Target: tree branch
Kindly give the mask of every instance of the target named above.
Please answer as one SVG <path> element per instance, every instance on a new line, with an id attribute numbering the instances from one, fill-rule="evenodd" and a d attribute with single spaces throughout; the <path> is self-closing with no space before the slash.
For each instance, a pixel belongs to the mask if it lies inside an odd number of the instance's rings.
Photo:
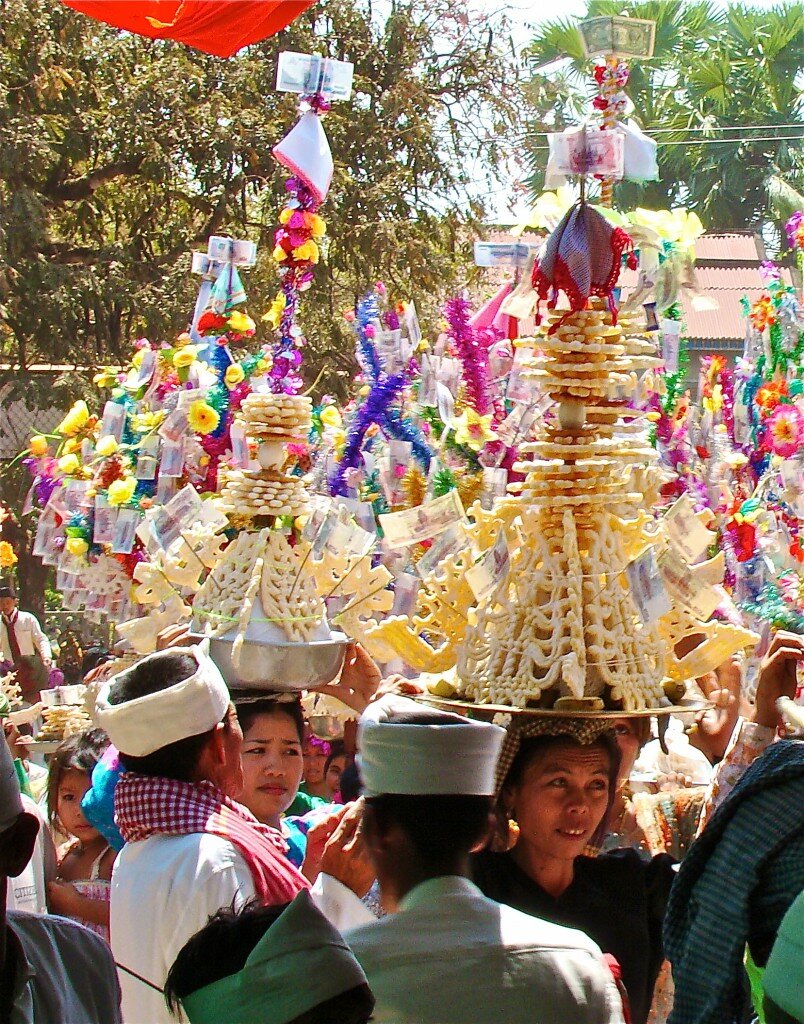
<path id="1" fill-rule="evenodd" d="M 80 201 L 91 197 L 99 187 L 119 177 L 127 177 L 137 174 L 145 159 L 145 155 L 139 155 L 129 159 L 113 162 L 82 177 L 60 182 L 51 182 L 42 187 L 42 191 L 48 198 L 61 202 Z"/>

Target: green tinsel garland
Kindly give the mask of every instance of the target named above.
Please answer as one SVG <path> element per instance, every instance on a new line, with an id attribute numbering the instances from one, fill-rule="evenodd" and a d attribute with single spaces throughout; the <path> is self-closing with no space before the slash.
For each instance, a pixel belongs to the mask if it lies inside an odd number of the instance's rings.
<path id="1" fill-rule="evenodd" d="M 477 455 L 470 447 L 456 443 L 454 439 L 454 433 L 450 430 L 444 442 L 445 449 L 459 457 L 465 462 L 468 470 L 473 471 L 478 471 L 482 468 Z M 421 414 L 424 421 L 430 425 L 432 436 L 440 442 L 445 430 L 444 424 L 435 408 L 431 407 L 424 407 Z"/>
<path id="2" fill-rule="evenodd" d="M 675 409 L 679 399 L 686 389 L 686 381 L 689 364 L 689 353 L 686 332 L 679 304 L 675 303 L 663 312 L 663 318 L 682 322 L 682 331 L 679 343 L 679 347 L 677 368 L 674 373 L 665 375 L 665 394 L 661 399 L 662 412 L 666 415 L 670 415 Z"/>
<path id="3" fill-rule="evenodd" d="M 739 607 L 750 614 L 770 623 L 774 629 L 784 629 L 800 634 L 804 634 L 804 617 L 788 604 L 783 597 L 778 587 L 772 582 L 768 582 L 763 587 L 756 600 L 742 603 Z"/>
<path id="4" fill-rule="evenodd" d="M 434 497 L 439 497 L 457 488 L 457 481 L 452 471 L 448 468 L 444 467 L 436 472 L 433 479 L 433 491 Z"/>

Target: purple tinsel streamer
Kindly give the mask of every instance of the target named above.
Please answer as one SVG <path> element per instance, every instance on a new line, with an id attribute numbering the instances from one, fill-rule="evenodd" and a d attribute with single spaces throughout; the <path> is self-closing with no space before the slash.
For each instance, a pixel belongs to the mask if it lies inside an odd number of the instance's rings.
<path id="1" fill-rule="evenodd" d="M 489 389 L 487 360 L 488 352 L 481 344 L 477 334 L 469 322 L 471 311 L 470 303 L 460 295 L 447 302 L 444 310 L 449 326 L 448 333 L 455 343 L 463 368 L 463 379 L 466 390 L 467 403 L 481 416 L 494 411 Z"/>
<path id="2" fill-rule="evenodd" d="M 389 377 L 384 377 L 373 386 L 365 402 L 356 412 L 348 431 L 343 455 L 330 479 L 330 490 L 333 495 L 345 495 L 347 491 L 346 476 L 348 471 L 357 467 L 366 432 L 373 423 L 381 423 L 386 420 L 388 408 L 399 392 L 408 383 L 405 374 L 397 374 Z"/>

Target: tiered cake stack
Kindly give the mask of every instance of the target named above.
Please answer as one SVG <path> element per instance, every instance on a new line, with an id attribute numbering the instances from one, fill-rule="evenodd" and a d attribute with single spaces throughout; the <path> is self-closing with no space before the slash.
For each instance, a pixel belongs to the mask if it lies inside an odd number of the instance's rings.
<path id="1" fill-rule="evenodd" d="M 546 422 L 539 438 L 519 449 L 531 457 L 514 468 L 527 474 L 519 496 L 506 501 L 517 506 L 523 537 L 512 559 L 508 589 L 478 611 L 460 652 L 458 667 L 461 695 L 478 702 L 596 710 L 615 706 L 628 710 L 655 705 L 662 696 L 664 646 L 656 630 L 641 622 L 624 570 L 638 546 L 645 547 L 640 521 L 616 517 L 613 511 L 635 511 L 642 504 L 642 493 L 629 490 L 633 466 L 646 464 L 653 454 L 632 411 L 625 415 L 644 353 L 631 354 L 622 329 L 604 304 L 593 299 L 591 309 L 554 315 L 526 370 L 557 403 L 555 415 Z"/>
<path id="2" fill-rule="evenodd" d="M 226 514 L 250 517 L 267 517 L 298 516 L 307 511 L 307 492 L 301 479 L 286 472 L 288 462 L 287 445 L 306 440 L 311 424 L 311 400 L 307 397 L 257 392 L 250 395 L 243 402 L 241 419 L 247 438 L 256 444 L 260 469 L 233 470 L 227 474 L 223 485 L 219 506 Z"/>

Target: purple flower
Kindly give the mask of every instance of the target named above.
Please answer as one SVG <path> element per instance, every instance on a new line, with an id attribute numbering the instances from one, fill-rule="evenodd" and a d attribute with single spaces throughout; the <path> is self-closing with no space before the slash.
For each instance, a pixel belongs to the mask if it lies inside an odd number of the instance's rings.
<path id="1" fill-rule="evenodd" d="M 800 211 L 796 211 L 787 222 L 785 226 L 789 243 L 792 248 L 796 248 L 798 244 L 797 233 L 804 218 L 804 214 Z"/>
<path id="2" fill-rule="evenodd" d="M 780 280 L 780 272 L 778 267 L 773 262 L 768 260 L 760 264 L 760 274 L 763 280 L 767 284 Z"/>

